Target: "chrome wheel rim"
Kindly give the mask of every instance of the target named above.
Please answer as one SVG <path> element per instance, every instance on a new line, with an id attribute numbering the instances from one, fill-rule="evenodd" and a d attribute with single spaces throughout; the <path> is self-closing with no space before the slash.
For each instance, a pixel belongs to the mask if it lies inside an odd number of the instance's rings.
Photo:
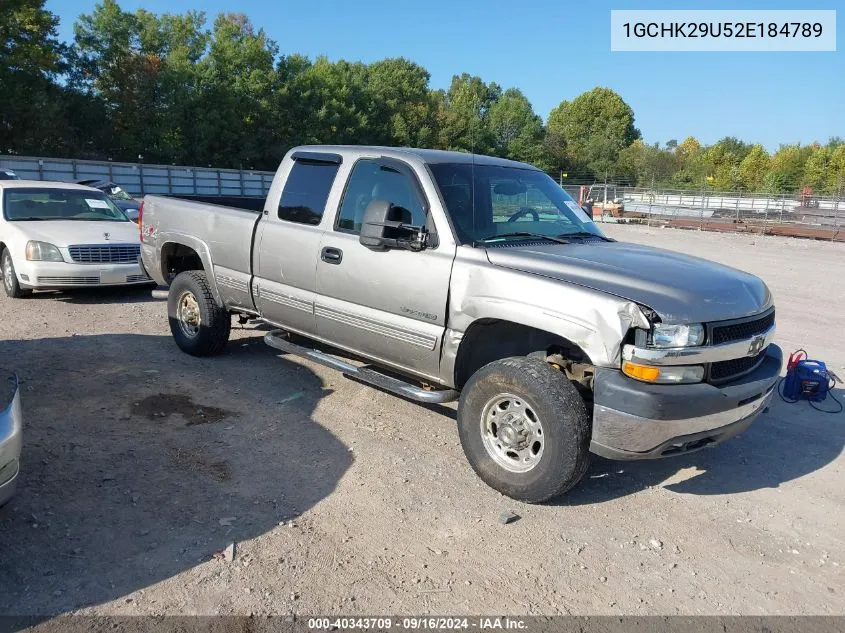
<path id="1" fill-rule="evenodd" d="M 491 458 L 500 466 L 510 472 L 525 473 L 535 468 L 542 458 L 545 442 L 545 437 L 541 421 L 532 408 L 524 399 L 512 394 L 506 393 L 497 395 L 486 404 L 481 415 L 480 426 L 484 447 Z"/>
<path id="2" fill-rule="evenodd" d="M 2 264 L 3 270 L 3 276 L 5 285 L 7 289 L 11 289 L 13 286 L 14 275 L 11 258 L 8 254 L 4 255 Z"/>
<path id="3" fill-rule="evenodd" d="M 184 292 L 179 298 L 177 306 L 177 318 L 180 328 L 184 335 L 190 338 L 196 337 L 200 331 L 201 323 L 201 316 L 198 302 L 195 296 L 190 292 Z"/>

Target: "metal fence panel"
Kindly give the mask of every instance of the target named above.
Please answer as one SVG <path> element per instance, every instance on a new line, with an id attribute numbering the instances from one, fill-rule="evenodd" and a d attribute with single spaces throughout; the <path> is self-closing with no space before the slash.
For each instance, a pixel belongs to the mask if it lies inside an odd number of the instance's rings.
<path id="1" fill-rule="evenodd" d="M 131 195 L 142 196 L 147 194 L 261 197 L 266 196 L 275 172 L 251 170 L 220 169 L 205 167 L 165 165 L 149 165 L 141 163 L 130 163 L 16 156 L 1 156 L 0 167 L 10 169 L 23 179 L 42 181 L 62 181 L 73 182 L 89 179 L 105 180 L 115 182 Z"/>

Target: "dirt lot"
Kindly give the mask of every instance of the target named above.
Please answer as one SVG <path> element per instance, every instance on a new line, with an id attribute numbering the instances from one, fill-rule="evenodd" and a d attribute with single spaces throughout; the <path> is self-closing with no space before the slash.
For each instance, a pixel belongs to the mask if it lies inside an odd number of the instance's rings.
<path id="1" fill-rule="evenodd" d="M 0 366 L 15 368 L 24 379 L 25 441 L 22 482 L 17 498 L 0 512 L 0 614 L 265 614 L 420 614 L 845 614 L 845 458 L 845 415 L 820 415 L 805 405 L 778 402 L 742 436 L 716 449 L 658 462 L 622 463 L 595 459 L 582 485 L 557 503 L 526 507 L 483 486 L 462 457 L 451 407 L 423 407 L 380 392 L 302 360 L 276 355 L 255 328 L 236 329 L 226 355 L 201 361 L 178 352 L 168 333 L 164 302 L 151 299 L 148 290 L 40 295 L 27 300 L 0 299 Z M 845 376 L 843 244 L 608 225 L 610 235 L 705 256 L 761 275 L 774 291 L 778 307 L 779 341 L 787 351 L 801 346 Z M 505 526 L 497 520 L 501 511 L 514 510 L 522 519 Z M 214 556 L 235 542 L 234 561 Z"/>

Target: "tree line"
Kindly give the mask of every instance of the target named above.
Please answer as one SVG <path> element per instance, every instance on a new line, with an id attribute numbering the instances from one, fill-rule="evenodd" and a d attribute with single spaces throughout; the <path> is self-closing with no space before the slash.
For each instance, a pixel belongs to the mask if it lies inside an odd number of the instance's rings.
<path id="1" fill-rule="evenodd" d="M 289 147 L 305 143 L 366 144 L 427 147 L 491 154 L 531 163 L 568 182 L 612 181 L 628 184 L 694 189 L 741 190 L 780 193 L 811 186 L 818 193 L 837 193 L 845 175 L 845 141 L 834 137 L 825 144 L 785 145 L 770 155 L 762 146 L 727 137 L 708 147 L 691 138 L 647 145 L 636 127 L 632 108 L 616 92 L 600 86 L 554 108 L 545 122 L 518 88 L 506 88 L 465 73 L 454 76 L 448 89 L 432 89 L 427 69 L 405 58 L 389 58 L 369 64 L 281 53 L 278 45 L 240 13 L 219 14 L 210 24 L 202 11 L 157 15 L 145 10 L 124 11 L 115 0 L 104 0 L 76 21 L 72 43 L 58 41 L 58 17 L 45 9 L 45 0 L 5 0 L 0 19 L 0 149 L 2 153 L 272 170 Z"/>

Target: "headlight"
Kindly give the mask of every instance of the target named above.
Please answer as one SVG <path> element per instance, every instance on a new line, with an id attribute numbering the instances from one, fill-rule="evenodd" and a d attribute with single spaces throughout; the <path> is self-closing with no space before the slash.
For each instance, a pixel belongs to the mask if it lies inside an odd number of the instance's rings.
<path id="1" fill-rule="evenodd" d="M 624 361 L 622 367 L 623 373 L 631 377 L 645 382 L 665 384 L 688 384 L 702 382 L 704 375 L 704 366 L 653 366 Z"/>
<path id="2" fill-rule="evenodd" d="M 658 348 L 664 348 L 698 346 L 704 342 L 705 331 L 703 324 L 670 324 L 658 323 L 653 326 L 652 331 L 652 346 Z"/>
<path id="3" fill-rule="evenodd" d="M 28 241 L 25 251 L 27 260 L 32 261 L 49 261 L 60 262 L 64 261 L 59 249 L 55 246 L 46 242 L 32 241 Z"/>

